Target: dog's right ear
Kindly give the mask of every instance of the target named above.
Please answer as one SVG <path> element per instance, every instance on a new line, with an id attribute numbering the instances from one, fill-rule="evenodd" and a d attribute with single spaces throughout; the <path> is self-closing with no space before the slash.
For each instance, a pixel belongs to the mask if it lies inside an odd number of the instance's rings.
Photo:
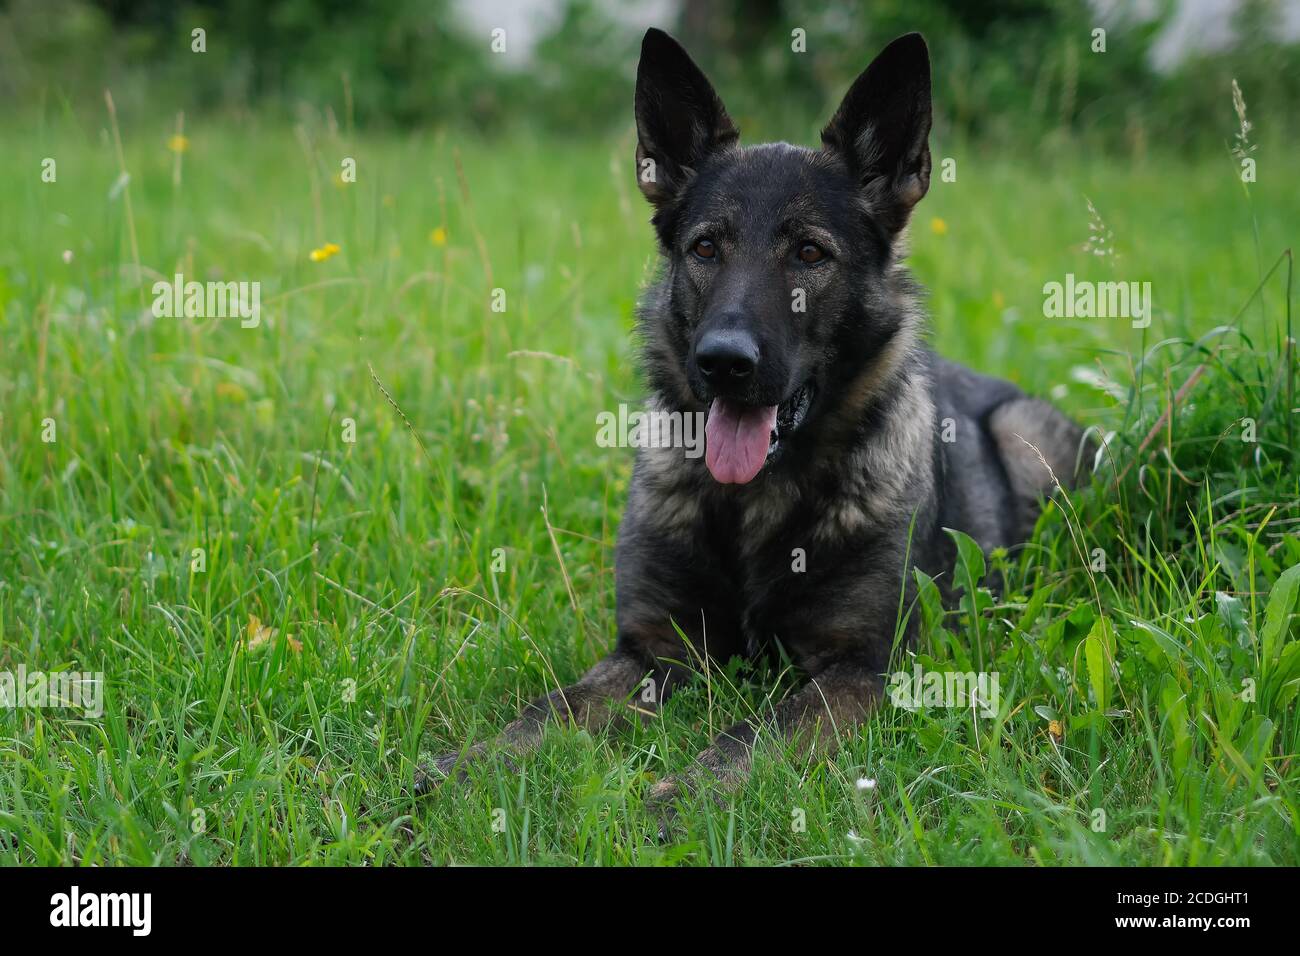
<path id="1" fill-rule="evenodd" d="M 635 114 L 638 136 L 636 155 L 638 185 L 648 200 L 657 207 L 676 197 L 699 165 L 711 152 L 728 147 L 737 141 L 738 133 L 711 84 L 682 47 L 665 32 L 651 28 L 644 35 L 638 68 L 635 95 Z"/>

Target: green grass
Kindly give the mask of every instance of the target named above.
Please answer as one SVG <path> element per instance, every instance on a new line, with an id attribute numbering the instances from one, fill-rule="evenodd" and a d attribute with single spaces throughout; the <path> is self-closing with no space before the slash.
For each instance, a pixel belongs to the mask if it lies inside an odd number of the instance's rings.
<path id="1" fill-rule="evenodd" d="M 647 210 L 633 187 L 631 142 L 463 141 L 451 134 L 356 138 L 311 120 L 304 138 L 283 127 L 190 121 L 180 186 L 156 118 L 121 116 L 129 186 L 111 195 L 120 172 L 107 116 L 67 113 L 5 131 L 0 174 L 0 667 L 105 672 L 103 718 L 58 709 L 0 709 L 0 862 L 54 864 L 731 863 L 998 864 L 1300 864 L 1300 727 L 1295 712 L 1300 646 L 1282 572 L 1299 562 L 1297 487 L 1283 350 L 1289 259 L 1267 274 L 1292 239 L 1300 198 L 1281 166 L 1285 146 L 1261 147 L 1259 181 L 1245 194 L 1229 157 L 1149 156 L 1141 162 L 1074 155 L 1067 146 L 1030 155 L 937 144 L 936 157 L 958 157 L 957 183 L 936 182 L 914 221 L 912 266 L 928 288 L 937 349 L 986 372 L 1007 376 L 1108 432 L 1123 481 L 1050 509 L 1023 557 L 992 556 L 1009 583 L 999 598 L 979 588 L 946 617 L 927 601 L 919 660 L 927 669 L 991 665 L 1002 675 L 999 717 L 886 708 L 826 763 L 764 748 L 747 789 L 719 805 L 703 795 L 688 808 L 679 841 L 659 846 L 641 800 L 651 781 L 683 767 L 719 728 L 768 706 L 795 678 L 729 664 L 672 698 L 660 718 L 611 738 L 557 728 L 517 775 L 489 766 L 469 786 L 414 800 L 408 790 L 417 759 L 490 734 L 528 698 L 574 679 L 612 644 L 613 551 L 633 453 L 596 446 L 596 414 L 640 395 L 630 331 L 636 294 L 654 266 Z M 1157 320 L 1143 332 L 1123 321 L 1042 319 L 1042 284 L 1065 276 L 1152 280 Z M 151 317 L 151 282 L 179 271 L 194 279 L 262 281 L 262 325 Z M 1112 231 L 1119 259 L 1088 254 L 1088 196 Z M 1201 361 L 1208 367 L 1146 450 L 1136 447 Z M 242 648 L 251 616 L 302 643 Z M 357 158 L 357 183 L 334 183 L 344 156 Z M 40 182 L 41 158 L 57 159 L 57 183 Z M 1258 442 L 1241 442 L 1242 417 L 1258 419 Z M 319 263 L 308 253 L 329 241 L 341 251 Z M 506 312 L 491 311 L 491 288 L 506 289 Z M 1094 547 L 1104 550 L 1106 571 L 1088 570 Z"/>

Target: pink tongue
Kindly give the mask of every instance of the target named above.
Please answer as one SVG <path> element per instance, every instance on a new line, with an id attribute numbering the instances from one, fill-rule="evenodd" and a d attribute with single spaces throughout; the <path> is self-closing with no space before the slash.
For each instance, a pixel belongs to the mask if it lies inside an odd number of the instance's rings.
<path id="1" fill-rule="evenodd" d="M 747 483 L 756 476 L 764 464 L 777 414 L 777 406 L 751 407 L 717 397 L 712 403 L 706 423 L 705 462 L 712 476 L 720 483 Z"/>

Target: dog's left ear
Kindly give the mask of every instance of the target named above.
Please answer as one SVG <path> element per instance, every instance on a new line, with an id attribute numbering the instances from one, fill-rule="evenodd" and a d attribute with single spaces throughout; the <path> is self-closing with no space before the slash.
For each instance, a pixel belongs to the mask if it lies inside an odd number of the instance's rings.
<path id="1" fill-rule="evenodd" d="M 713 151 L 726 148 L 737 141 L 738 133 L 710 82 L 678 42 L 662 30 L 650 29 L 644 36 L 637 74 L 635 93 L 635 115 L 638 137 L 636 156 L 638 185 L 648 200 L 657 207 L 675 198 L 698 166 Z"/>
<path id="2" fill-rule="evenodd" d="M 835 114 L 821 134 L 824 147 L 841 155 L 859 180 L 890 234 L 897 233 L 906 223 L 912 208 L 928 191 L 931 167 L 928 139 L 932 117 L 930 64 L 927 46 L 920 33 L 911 33 L 892 41 L 854 82 Z"/>

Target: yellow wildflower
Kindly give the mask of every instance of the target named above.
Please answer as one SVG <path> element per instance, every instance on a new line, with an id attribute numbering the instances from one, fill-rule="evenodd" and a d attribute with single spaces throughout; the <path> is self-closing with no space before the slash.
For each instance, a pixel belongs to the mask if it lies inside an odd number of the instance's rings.
<path id="1" fill-rule="evenodd" d="M 216 385 L 215 394 L 219 397 L 240 403 L 245 402 L 248 398 L 248 394 L 246 390 L 237 383 L 229 381 L 222 381 Z"/>
<path id="2" fill-rule="evenodd" d="M 275 629 L 267 626 L 255 615 L 250 614 L 244 640 L 245 649 L 251 651 L 271 642 L 277 638 L 279 632 Z M 303 648 L 303 644 L 289 633 L 284 636 L 289 649 L 296 653 L 300 653 Z"/>

